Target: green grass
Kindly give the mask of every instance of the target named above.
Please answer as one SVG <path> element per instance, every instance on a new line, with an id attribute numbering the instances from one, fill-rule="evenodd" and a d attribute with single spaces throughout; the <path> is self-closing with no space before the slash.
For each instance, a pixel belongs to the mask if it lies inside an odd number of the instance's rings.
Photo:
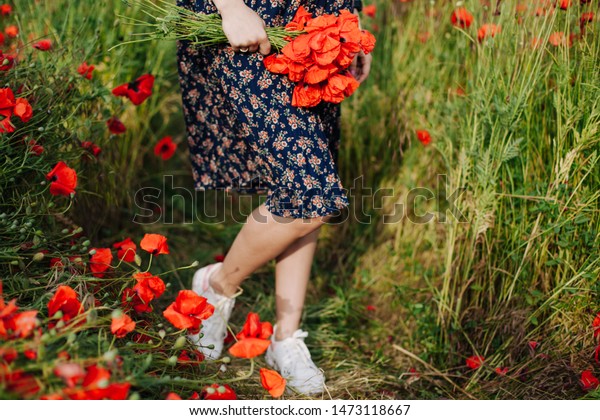
<path id="1" fill-rule="evenodd" d="M 546 44 L 533 49 L 532 38 L 547 39 L 552 32 L 579 33 L 579 17 L 586 9 L 598 11 L 595 3 L 537 17 L 530 9 L 517 20 L 514 1 L 502 1 L 498 15 L 475 0 L 463 2 L 474 15 L 474 25 L 464 30 L 453 27 L 449 19 L 454 6 L 448 2 L 378 2 L 377 19 L 362 18 L 364 26 L 375 31 L 378 40 L 371 77 L 344 105 L 340 173 L 348 189 L 359 176 L 366 187 L 381 191 L 374 202 L 364 190 L 352 198 L 351 213 L 371 216 L 370 224 L 354 220 L 324 228 L 315 262 L 302 327 L 310 332 L 308 346 L 328 378 L 328 393 L 332 398 L 597 398 L 599 392 L 585 393 L 578 382 L 582 370 L 600 371 L 592 356 L 597 344 L 591 324 L 600 307 L 598 280 L 600 272 L 599 203 L 600 44 L 598 22 L 592 22 L 571 48 Z M 72 270 L 47 270 L 49 256 L 85 255 L 89 247 L 107 247 L 129 235 L 138 241 L 145 231 L 167 235 L 172 255 L 153 261 L 153 272 L 162 273 L 169 290 L 155 306 L 163 309 L 181 288 L 189 288 L 193 269 L 179 270 L 196 260 L 203 264 L 226 252 L 240 227 L 236 217 L 223 212 L 226 223 L 183 223 L 192 217 L 193 209 L 170 199 L 162 212 L 174 216 L 173 224 L 138 225 L 132 222 L 135 211 L 134 192 L 141 187 L 161 187 L 163 175 L 174 175 L 174 186 L 192 188 L 177 79 L 174 44 L 161 41 L 106 50 L 129 36 L 114 14 L 137 14 L 117 0 L 96 1 L 91 5 L 56 0 L 40 14 L 34 0 L 24 0 L 15 5 L 15 15 L 0 21 L 20 24 L 22 41 L 51 37 L 55 50 L 42 54 L 25 45 L 23 63 L 1 81 L 15 89 L 20 82 L 38 98 L 33 121 L 19 128 L 18 136 L 38 137 L 42 126 L 45 152 L 40 158 L 25 153 L 14 137 L 0 135 L 0 147 L 6 159 L 0 177 L 3 218 L 0 222 L 0 272 L 6 298 L 17 298 L 20 306 L 38 309 L 45 320 L 45 306 L 57 284 L 70 284 L 83 296 L 101 298 L 104 307 L 87 312 L 94 318 L 90 328 L 47 336 L 37 363 L 19 357 L 13 365 L 42 378 L 45 393 L 57 389 L 61 382 L 49 373 L 60 350 L 68 349 L 81 364 L 100 359 L 116 347 L 126 362 L 114 374 L 118 380 L 131 380 L 134 398 L 163 398 L 171 389 L 184 396 L 214 381 L 227 382 L 248 373 L 248 362 L 235 359 L 223 374 L 217 364 L 205 363 L 186 371 L 169 363 L 178 333 L 156 313 L 145 318 L 151 323 L 140 330 L 155 338 L 151 361 L 144 345 L 108 339 L 110 315 L 134 268 L 123 268 L 101 281 Z M 246 282 L 231 326 L 237 332 L 249 310 L 260 313 L 262 319 L 274 320 L 273 266 L 267 265 Z M 65 160 L 78 170 L 81 184 L 72 206 L 67 199 L 52 199 L 39 183 L 57 160 Z M 139 108 L 111 96 L 110 88 L 150 72 L 158 77 L 154 95 Z M 160 163 L 151 151 L 156 140 L 171 134 L 180 147 L 172 160 Z M 250 378 L 232 383 L 241 398 L 265 398 L 256 369 Z M 104 149 L 99 159 L 82 160 L 78 142 L 88 138 Z M 460 223 L 436 204 L 459 189 L 455 206 L 466 219 Z M 129 128 L 124 136 L 108 136 L 104 120 L 117 114 Z M 502 32 L 492 39 L 477 41 L 477 28 L 487 22 L 501 24 Z M 83 61 L 98 65 L 92 81 L 81 79 L 74 70 Z M 465 358 L 475 355 L 486 357 L 481 369 L 467 369 Z M 417 141 L 414 131 L 428 129 L 434 141 L 426 147 Z M 435 200 L 413 199 L 414 188 L 430 188 Z M 415 223 L 415 216 L 428 211 L 434 214 L 432 221 Z M 392 219 L 384 218 L 404 203 L 405 212 Z M 33 256 L 43 248 L 51 251 L 40 263 Z M 76 226 L 81 226 L 85 235 L 70 242 Z M 21 353 L 29 343 L 18 339 L 13 345 Z M 508 367 L 506 376 L 497 375 L 495 367 Z M 218 199 L 208 193 L 209 206 Z M 534 352 L 527 343 L 540 342 Z"/>

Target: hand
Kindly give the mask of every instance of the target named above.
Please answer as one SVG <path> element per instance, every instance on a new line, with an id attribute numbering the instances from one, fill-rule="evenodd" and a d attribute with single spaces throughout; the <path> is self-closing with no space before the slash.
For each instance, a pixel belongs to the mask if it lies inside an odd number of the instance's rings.
<path id="1" fill-rule="evenodd" d="M 253 53 L 257 51 L 264 55 L 268 55 L 271 50 L 271 45 L 267 37 L 264 21 L 256 12 L 244 4 L 243 0 L 213 0 L 220 13 L 223 21 L 222 26 L 225 34 L 230 44 L 236 52 L 242 50 Z"/>
<path id="2" fill-rule="evenodd" d="M 372 54 L 365 54 L 362 50 L 358 52 L 349 68 L 350 72 L 356 80 L 360 83 L 367 79 L 371 69 L 372 59 Z"/>
<path id="3" fill-rule="evenodd" d="M 349 71 L 358 82 L 361 83 L 366 80 L 370 72 L 372 60 L 371 54 L 365 54 L 362 50 L 358 52 L 349 68 Z M 363 29 L 362 28 L 360 20 L 360 15 L 358 10 L 354 9 L 354 14 L 358 16 L 359 20 L 359 28 Z"/>

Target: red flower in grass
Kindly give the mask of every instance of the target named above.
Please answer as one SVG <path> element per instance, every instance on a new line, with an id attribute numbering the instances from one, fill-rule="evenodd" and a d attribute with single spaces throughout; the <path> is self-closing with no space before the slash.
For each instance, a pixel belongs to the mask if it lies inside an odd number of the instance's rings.
<path id="1" fill-rule="evenodd" d="M 167 243 L 167 239 L 165 236 L 158 234 L 146 234 L 143 238 L 140 243 L 140 247 L 144 250 L 152 254 L 152 255 L 169 254 L 169 251 Z"/>
<path id="2" fill-rule="evenodd" d="M 19 369 L 11 371 L 5 364 L 0 363 L 0 383 L 3 384 L 3 389 L 10 393 L 14 393 L 23 398 L 32 398 L 39 392 L 41 388 L 37 379 L 33 376 L 25 373 Z"/>
<path id="3" fill-rule="evenodd" d="M 53 195 L 63 195 L 67 196 L 75 193 L 75 189 L 77 185 L 77 175 L 75 170 L 67 166 L 65 162 L 59 161 L 55 166 L 46 176 L 47 180 L 51 181 L 49 192 Z"/>
<path id="4" fill-rule="evenodd" d="M 76 292 L 71 287 L 63 285 L 64 286 L 59 286 L 55 293 L 47 305 L 48 309 L 48 315 L 51 319 L 59 310 L 63 313 L 61 318 L 65 323 L 69 323 L 74 318 L 83 312 L 84 308 L 78 299 Z M 83 319 L 82 322 L 86 322 Z"/>
<path id="5" fill-rule="evenodd" d="M 111 328 L 111 332 L 118 338 L 122 338 L 135 329 L 136 324 L 127 314 L 121 314 L 112 318 Z"/>
<path id="6" fill-rule="evenodd" d="M 582 387 L 584 391 L 591 391 L 597 389 L 600 384 L 600 382 L 597 377 L 596 378 L 591 370 L 586 370 L 584 371 L 583 371 L 580 378 L 580 382 Z"/>
<path id="7" fill-rule="evenodd" d="M 41 51 L 47 51 L 51 49 L 52 48 L 52 44 L 51 40 L 47 39 L 43 39 L 33 44 L 33 48 L 35 48 Z"/>
<path id="8" fill-rule="evenodd" d="M 125 310 L 129 310 L 133 308 L 137 313 L 151 312 L 152 308 L 150 307 L 149 302 L 143 302 L 137 293 L 131 288 L 125 288 L 122 295 L 121 301 L 123 306 Z"/>
<path id="9" fill-rule="evenodd" d="M 44 152 L 44 147 L 37 142 L 36 140 L 32 139 L 28 142 L 29 146 L 32 154 L 39 156 Z"/>
<path id="10" fill-rule="evenodd" d="M 92 142 L 90 141 L 84 141 L 82 142 L 81 143 L 81 147 L 86 150 L 90 152 L 94 157 L 98 157 L 101 152 L 101 148 Z"/>
<path id="11" fill-rule="evenodd" d="M 426 145 L 430 144 L 432 139 L 430 133 L 426 130 L 417 130 L 416 133 L 418 139 L 422 144 L 426 146 Z"/>
<path id="12" fill-rule="evenodd" d="M 501 376 L 505 376 L 508 372 L 508 367 L 497 367 L 496 369 L 495 367 L 495 372 L 499 375 Z"/>
<path id="13" fill-rule="evenodd" d="M 202 389 L 201 395 L 201 399 L 208 400 L 237 400 L 236 394 L 232 388 L 228 385 L 223 385 L 213 384 Z"/>
<path id="14" fill-rule="evenodd" d="M 479 369 L 482 365 L 484 362 L 484 357 L 480 356 L 472 356 L 466 359 L 466 364 L 469 368 L 474 369 Z"/>
<path id="15" fill-rule="evenodd" d="M 375 18 L 377 9 L 376 5 L 367 5 L 363 7 L 362 12 L 367 16 L 373 18 Z"/>
<path id="16" fill-rule="evenodd" d="M 451 21 L 453 25 L 464 29 L 469 28 L 473 22 L 473 17 L 467 9 L 463 7 L 459 7 L 453 11 L 451 17 Z"/>
<path id="17" fill-rule="evenodd" d="M 18 27 L 14 25 L 10 25 L 5 28 L 5 34 L 10 38 L 15 38 L 18 36 L 19 32 Z"/>
<path id="18" fill-rule="evenodd" d="M 116 96 L 124 96 L 129 98 L 134 105 L 139 105 L 152 95 L 152 90 L 154 83 L 154 76 L 150 74 L 146 74 L 141 76 L 134 81 L 118 86 L 111 91 Z"/>
<path id="19" fill-rule="evenodd" d="M 592 323 L 593 333 L 594 338 L 598 338 L 600 335 L 600 313 L 599 311 L 596 315 L 596 316 Z"/>
<path id="20" fill-rule="evenodd" d="M 87 62 L 82 62 L 77 69 L 77 72 L 82 76 L 89 80 L 93 79 L 92 78 L 92 74 L 95 68 L 96 67 L 94 65 L 90 65 L 89 66 Z"/>
<path id="21" fill-rule="evenodd" d="M 18 358 L 18 353 L 15 349 L 11 347 L 7 348 L 6 347 L 4 348 L 0 348 L 0 359 L 4 360 L 5 362 L 9 364 L 11 363 Z"/>
<path id="22" fill-rule="evenodd" d="M 132 275 L 137 282 L 137 284 L 133 288 L 143 302 L 147 304 L 154 299 L 160 297 L 165 291 L 166 287 L 162 279 L 147 272 L 142 272 Z"/>
<path id="23" fill-rule="evenodd" d="M 112 134 L 116 134 L 116 135 L 125 133 L 126 132 L 126 128 L 124 124 L 117 118 L 116 117 L 112 117 L 107 120 L 107 125 L 109 130 Z"/>
<path id="24" fill-rule="evenodd" d="M 567 10 L 571 5 L 571 0 L 558 0 L 558 6 L 563 10 Z"/>
<path id="25" fill-rule="evenodd" d="M 182 400 L 182 399 L 178 394 L 173 392 L 169 392 L 165 400 Z"/>
<path id="26" fill-rule="evenodd" d="M 284 393 L 286 385 L 286 381 L 278 372 L 264 368 L 260 369 L 261 384 L 265 390 L 267 390 L 272 397 L 276 398 L 280 397 Z"/>
<path id="27" fill-rule="evenodd" d="M 93 248 L 91 250 L 96 252 L 90 257 L 90 262 L 89 264 L 92 276 L 99 278 L 103 278 L 106 272 L 110 267 L 113 257 L 110 248 Z"/>
<path id="28" fill-rule="evenodd" d="M 205 358 L 203 353 L 197 350 L 192 351 L 191 354 L 186 350 L 182 350 L 182 351 L 178 357 L 178 362 L 186 364 L 193 364 L 198 363 L 204 361 Z"/>
<path id="29" fill-rule="evenodd" d="M 202 321 L 210 317 L 214 311 L 214 306 L 208 303 L 206 298 L 200 296 L 190 290 L 180 290 L 175 302 L 168 306 L 162 315 L 178 329 L 187 329 L 190 334 L 195 334 L 199 332 Z"/>
<path id="30" fill-rule="evenodd" d="M 0 71 L 7 71 L 11 69 L 13 67 L 14 63 L 14 56 L 8 55 L 3 54 L 1 49 L 0 51 Z M 4 36 L 0 31 L 0 43 L 1 45 L 4 41 Z"/>
<path id="31" fill-rule="evenodd" d="M 492 23 L 488 23 L 481 26 L 481 27 L 478 31 L 478 38 L 479 42 L 481 42 L 487 37 L 494 37 L 501 32 L 501 27 L 498 25 Z"/>
<path id="32" fill-rule="evenodd" d="M 117 255 L 118 259 L 130 263 L 134 261 L 136 253 L 137 247 L 135 243 L 128 237 L 122 241 L 113 244 L 113 248 L 117 249 Z"/>
<path id="33" fill-rule="evenodd" d="M 552 45 L 557 47 L 560 46 L 567 46 L 568 42 L 568 41 L 564 33 L 565 32 L 555 32 L 549 35 L 548 42 Z"/>
<path id="34" fill-rule="evenodd" d="M 229 350 L 229 351 L 233 356 L 241 358 L 254 358 L 264 353 L 272 342 L 268 339 L 273 333 L 273 328 L 271 322 L 261 322 L 258 314 L 251 312 L 248 315 L 242 331 L 235 336 L 238 340 Z"/>
<path id="35" fill-rule="evenodd" d="M 54 375 L 60 378 L 64 381 L 65 385 L 70 388 L 75 386 L 82 381 L 86 374 L 85 370 L 77 363 L 59 363 L 53 370 Z"/>
<path id="36" fill-rule="evenodd" d="M 99 400 L 103 399 L 118 400 L 123 400 L 127 398 L 130 387 L 130 383 L 117 383 L 107 384 L 112 374 L 106 369 L 94 365 L 87 368 L 86 373 L 82 380 L 78 377 L 76 383 L 77 387 L 70 387 L 63 392 L 65 398 L 76 400 Z"/>
<path id="37" fill-rule="evenodd" d="M 15 313 L 3 320 L 0 319 L 0 330 L 0 337 L 6 334 L 7 330 L 11 332 L 10 337 L 15 338 L 25 338 L 30 336 L 33 330 L 38 324 L 37 315 L 38 311 L 33 310 L 31 311 L 26 311 Z"/>
<path id="38" fill-rule="evenodd" d="M 25 123 L 29 121 L 33 115 L 33 111 L 31 106 L 28 101 L 24 98 L 18 98 L 15 103 L 13 111 L 14 115 L 20 118 Z"/>
<path id="39" fill-rule="evenodd" d="M 4 4 L 0 5 L 0 14 L 3 16 L 7 16 L 11 14 L 12 10 L 12 9 L 11 5 L 7 4 Z"/>
<path id="40" fill-rule="evenodd" d="M 154 154 L 160 157 L 164 160 L 170 159 L 174 154 L 177 148 L 177 144 L 174 143 L 171 136 L 166 136 L 159 141 L 156 145 L 154 149 Z"/>

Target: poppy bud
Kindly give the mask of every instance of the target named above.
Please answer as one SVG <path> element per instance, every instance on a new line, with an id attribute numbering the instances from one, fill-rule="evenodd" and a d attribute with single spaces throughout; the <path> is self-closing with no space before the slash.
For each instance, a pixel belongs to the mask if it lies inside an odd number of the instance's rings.
<path id="1" fill-rule="evenodd" d="M 166 334 L 165 330 L 161 329 L 158 334 L 162 340 L 163 339 L 165 339 L 163 338 L 167 335 Z"/>
<path id="2" fill-rule="evenodd" d="M 180 336 L 175 342 L 172 348 L 174 349 L 178 349 L 184 346 L 187 340 L 185 336 Z"/>
<path id="3" fill-rule="evenodd" d="M 206 393 L 209 394 L 213 394 L 217 391 L 212 387 L 207 387 L 205 390 Z"/>
<path id="4" fill-rule="evenodd" d="M 89 245 L 91 244 L 90 240 L 87 240 L 85 241 L 81 244 L 85 247 L 91 246 Z"/>
<path id="5" fill-rule="evenodd" d="M 226 364 L 227 364 L 231 362 L 231 358 L 228 356 L 226 356 L 222 358 L 222 362 Z"/>
<path id="6" fill-rule="evenodd" d="M 58 310 L 51 319 L 58 319 L 62 318 L 63 314 L 62 310 Z"/>
<path id="7" fill-rule="evenodd" d="M 106 362 L 110 362 L 114 361 L 118 353 L 116 349 L 114 349 L 104 353 L 102 357 Z"/>
<path id="8" fill-rule="evenodd" d="M 195 267 L 199 266 L 199 262 L 198 261 L 194 261 L 191 265 L 190 267 Z"/>
<path id="9" fill-rule="evenodd" d="M 33 261 L 37 262 L 42 261 L 44 257 L 44 253 L 40 252 L 37 252 L 33 257 Z"/>
<path id="10" fill-rule="evenodd" d="M 205 347 L 212 350 L 215 348 L 214 344 L 211 344 L 207 346 Z"/>

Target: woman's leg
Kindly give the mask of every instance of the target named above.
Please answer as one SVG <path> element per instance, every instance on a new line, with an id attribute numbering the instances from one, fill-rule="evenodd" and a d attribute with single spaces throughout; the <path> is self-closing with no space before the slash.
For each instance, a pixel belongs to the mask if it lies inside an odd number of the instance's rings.
<path id="1" fill-rule="evenodd" d="M 277 321 L 276 340 L 282 340 L 292 335 L 299 327 L 307 289 L 313 259 L 316 249 L 318 236 L 320 232 L 319 227 L 307 235 L 297 240 L 292 244 L 281 254 L 276 258 L 276 301 Z"/>
<path id="2" fill-rule="evenodd" d="M 313 232 L 326 222 L 327 217 L 321 217 L 310 219 L 296 219 L 279 217 L 269 212 L 264 204 L 254 210 L 237 236 L 226 256 L 220 269 L 213 274 L 210 280 L 210 284 L 217 293 L 226 296 L 233 296 L 242 282 L 251 274 L 269 261 L 279 256 L 298 240 Z"/>

